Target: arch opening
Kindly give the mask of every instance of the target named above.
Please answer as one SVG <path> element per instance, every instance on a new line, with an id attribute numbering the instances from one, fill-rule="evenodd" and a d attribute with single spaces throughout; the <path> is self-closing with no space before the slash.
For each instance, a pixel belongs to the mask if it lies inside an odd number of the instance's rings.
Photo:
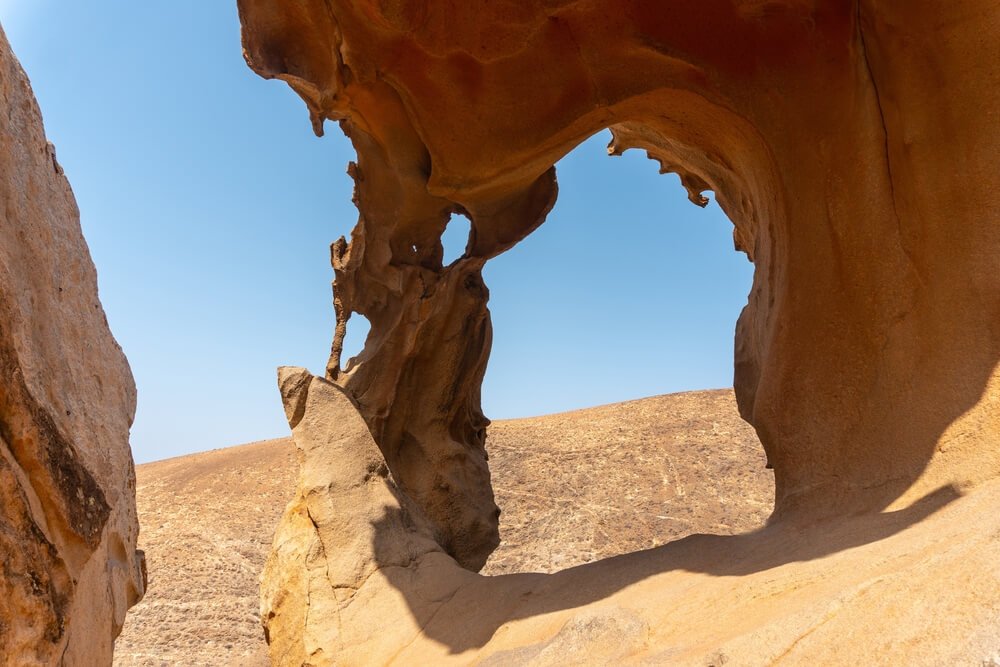
<path id="1" fill-rule="evenodd" d="M 636 150 L 608 154 L 609 133 L 604 130 L 580 144 L 558 163 L 559 199 L 543 224 L 515 247 L 485 265 L 494 333 L 491 361 L 483 384 L 484 411 L 495 421 L 487 440 L 494 491 L 502 513 L 500 523 L 501 543 L 483 569 L 488 574 L 555 570 L 667 543 L 693 533 L 734 534 L 761 527 L 773 509 L 774 479 L 753 428 L 740 418 L 731 388 L 733 372 L 733 328 L 753 283 L 753 265 L 733 247 L 733 223 L 713 200 L 693 207 L 689 188 Z"/>
<path id="2" fill-rule="evenodd" d="M 968 48 L 936 61 L 914 45 L 933 34 L 942 45 L 961 42 L 961 32 L 940 36 L 941 16 L 878 3 L 776 2 L 679 3 L 666 14 L 654 2 L 538 4 L 519 12 L 417 15 L 342 2 L 312 40 L 306 12 L 279 14 L 244 0 L 248 60 L 261 74 L 291 81 L 316 118 L 341 118 L 359 149 L 358 201 L 371 233 L 356 246 L 355 264 L 337 280 L 372 319 L 371 356 L 338 385 L 354 399 L 403 494 L 434 524 L 417 537 L 437 543 L 464 568 L 477 571 L 496 543 L 496 513 L 481 433 L 480 388 L 492 339 L 482 265 L 525 239 L 543 220 L 556 195 L 550 166 L 581 138 L 610 123 L 615 135 L 612 151 L 643 147 L 680 176 L 697 203 L 708 184 L 736 227 L 736 243 L 756 263 L 755 283 L 736 327 L 734 382 L 741 414 L 756 427 L 777 475 L 775 520 L 761 540 L 709 540 L 712 552 L 680 546 L 640 576 L 673 568 L 728 575 L 744 573 L 749 560 L 770 571 L 776 564 L 814 559 L 825 548 L 841 550 L 884 533 L 848 528 L 849 539 L 799 541 L 803 528 L 853 512 L 872 518 L 896 503 L 938 498 L 917 508 L 916 517 L 957 496 L 957 484 L 975 484 L 996 475 L 997 313 L 995 257 L 997 234 L 979 205 L 961 206 L 968 174 L 988 174 L 996 153 L 983 114 L 967 113 L 968 90 L 977 90 Z M 471 256 L 447 267 L 414 265 L 395 255 L 421 229 L 439 237 L 443 211 L 468 210 L 475 224 Z M 526 589 L 526 593 L 598 588 L 604 599 L 624 581 L 620 560 Z M 405 520 L 389 515 L 365 554 L 373 563 L 408 565 L 411 541 L 377 538 L 405 534 Z M 415 617 L 426 605 L 427 591 L 441 580 L 438 560 L 419 591 L 409 574 L 392 584 L 410 598 Z M 479 601 L 501 621 L 512 618 L 488 581 L 475 599 L 461 583 L 454 599 Z M 442 643 L 441 620 L 440 607 L 419 623 L 423 633 Z M 716 553 L 714 547 L 736 541 L 769 555 Z M 448 645 L 455 655 L 474 647 L 465 625 Z M 945 174 L 940 160 L 962 154 L 970 168 Z M 603 373 L 601 347 L 593 352 L 593 373 Z M 303 624 L 295 617 L 284 623 L 296 637 Z M 551 610 L 532 598 L 527 613 Z M 888 529 L 896 531 L 914 517 L 903 516 Z M 484 646 L 499 625 L 483 633 Z M 328 645 L 345 646 L 339 634 Z"/>
<path id="3" fill-rule="evenodd" d="M 367 338 L 371 330 L 371 324 L 367 317 L 360 313 L 352 313 L 347 325 L 340 357 L 345 360 L 343 371 L 349 373 L 364 349 Z"/>
<path id="4" fill-rule="evenodd" d="M 471 231 L 471 222 L 467 216 L 461 213 L 457 213 L 452 215 L 441 237 L 441 242 L 443 249 L 443 265 L 448 266 L 465 256 L 470 239 Z"/>

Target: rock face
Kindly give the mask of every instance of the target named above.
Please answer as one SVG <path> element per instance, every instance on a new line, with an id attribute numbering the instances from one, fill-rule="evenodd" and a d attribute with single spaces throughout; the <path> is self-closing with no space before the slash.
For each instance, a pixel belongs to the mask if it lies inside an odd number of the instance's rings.
<path id="1" fill-rule="evenodd" d="M 300 460 L 298 490 L 276 530 L 273 549 L 262 575 L 261 604 L 262 620 L 274 663 L 291 665 L 381 664 L 420 629 L 415 620 L 399 613 L 400 600 L 382 574 L 390 572 L 405 578 L 414 564 L 426 562 L 434 574 L 428 592 L 433 600 L 444 600 L 478 576 L 457 566 L 434 539 L 434 530 L 419 510 L 411 510 L 412 502 L 388 479 L 389 471 L 364 419 L 341 388 L 302 369 L 284 368 L 279 373 L 279 382 Z M 373 602 L 369 606 L 355 596 L 360 593 Z M 272 620 L 280 618 L 276 633 L 272 629 Z M 364 585 L 372 579 L 374 590 Z"/>
<path id="2" fill-rule="evenodd" d="M 497 512 L 489 482 L 479 390 L 492 338 L 481 267 L 540 226 L 557 197 L 554 163 L 589 135 L 608 127 L 614 136 L 609 153 L 641 148 L 666 171 L 678 173 L 696 205 L 710 188 L 733 222 L 735 243 L 756 265 L 754 284 L 737 326 L 735 388 L 742 416 L 755 427 L 776 475 L 775 526 L 799 526 L 826 518 L 905 508 L 935 492 L 968 491 L 1000 473 L 1000 223 L 1000 132 L 994 118 L 1000 97 L 1000 7 L 986 0 L 920 4 L 899 0 L 786 0 L 471 2 L 436 9 L 415 0 L 305 0 L 292 7 L 276 0 L 239 0 L 247 62 L 262 76 L 283 79 L 305 100 L 318 133 L 326 119 L 338 120 L 359 153 L 351 172 L 361 217 L 351 239 L 332 246 L 338 323 L 327 375 L 356 404 L 402 493 L 427 520 L 414 544 L 423 544 L 427 534 L 463 567 L 477 570 L 497 543 Z M 454 213 L 469 217 L 472 229 L 464 257 L 443 267 L 440 234 Z M 367 316 L 372 328 L 362 354 L 341 366 L 341 341 L 351 313 Z"/>
<path id="3" fill-rule="evenodd" d="M 126 611 L 144 592 L 144 564 L 137 548 L 134 472 L 127 436 L 135 411 L 135 387 L 125 357 L 111 335 L 97 295 L 96 273 L 80 228 L 78 211 L 69 185 L 43 132 L 41 116 L 27 79 L 0 30 L 0 367 L 3 379 L 0 395 L 0 659 L 6 665 L 51 664 L 84 665 L 110 664 L 114 639 L 122 627 Z"/>

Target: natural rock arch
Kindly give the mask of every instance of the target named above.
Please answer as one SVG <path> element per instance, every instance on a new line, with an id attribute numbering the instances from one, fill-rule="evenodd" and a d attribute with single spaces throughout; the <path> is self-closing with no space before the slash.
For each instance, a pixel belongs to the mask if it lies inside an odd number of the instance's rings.
<path id="1" fill-rule="evenodd" d="M 875 510 L 948 481 L 964 485 L 997 473 L 997 447 L 945 432 L 960 417 L 993 439 L 997 431 L 995 369 L 998 353 L 997 227 L 981 212 L 996 204 L 996 188 L 983 187 L 984 206 L 961 201 L 967 173 L 994 183 L 995 131 L 964 102 L 982 94 L 995 103 L 995 73 L 981 66 L 990 56 L 964 46 L 972 15 L 996 21 L 996 9 L 972 0 L 942 8 L 872 0 L 719 0 L 667 3 L 461 3 L 431 10 L 422 2 L 304 2 L 292 10 L 271 0 L 240 0 L 247 60 L 260 75 L 286 80 L 306 101 L 318 133 L 326 119 L 338 119 L 359 153 L 353 174 L 361 217 L 350 242 L 333 246 L 338 325 L 328 376 L 355 398 L 399 485 L 428 514 L 446 551 L 475 570 L 497 542 L 497 511 L 490 492 L 479 390 L 492 336 L 480 268 L 540 225 L 557 198 L 553 163 L 584 138 L 606 126 L 615 132 L 614 150 L 644 148 L 681 176 L 694 201 L 710 187 L 735 225 L 737 243 L 756 264 L 755 282 L 737 330 L 735 383 L 742 415 L 756 427 L 776 472 L 777 516 Z M 474 227 L 465 259 L 442 268 L 439 236 L 453 211 L 468 214 Z M 347 372 L 339 367 L 338 344 L 350 312 L 365 313 L 373 328 L 359 362 Z M 965 167 L 960 173 L 939 167 L 960 155 Z"/>

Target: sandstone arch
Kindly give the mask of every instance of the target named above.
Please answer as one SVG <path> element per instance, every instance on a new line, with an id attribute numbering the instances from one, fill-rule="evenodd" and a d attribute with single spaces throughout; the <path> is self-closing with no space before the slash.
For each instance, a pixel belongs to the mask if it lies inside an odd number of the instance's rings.
<path id="1" fill-rule="evenodd" d="M 972 16 L 995 22 L 996 10 L 969 0 L 947 9 L 903 7 L 902 3 L 825 1 L 669 3 L 495 3 L 430 11 L 421 3 L 306 2 L 293 12 L 266 0 L 240 2 L 248 63 L 264 76 L 284 79 L 305 99 L 319 133 L 325 119 L 338 119 L 360 156 L 352 168 L 361 218 L 349 245 L 339 241 L 333 249 L 340 322 L 353 310 L 368 315 L 374 329 L 359 363 L 347 374 L 333 355 L 328 375 L 356 397 L 399 482 L 431 516 L 451 554 L 475 568 L 496 541 L 496 523 L 483 449 L 478 389 L 489 348 L 490 327 L 480 267 L 540 225 L 557 197 L 553 162 L 599 128 L 612 127 L 615 151 L 642 147 L 683 178 L 693 200 L 710 187 L 736 226 L 736 242 L 756 264 L 756 280 L 737 332 L 736 386 L 742 413 L 757 429 L 776 471 L 778 513 L 838 505 L 838 511 L 885 507 L 927 469 L 945 429 L 963 413 L 996 431 L 995 410 L 977 409 L 997 363 L 996 231 L 986 207 L 960 204 L 969 173 L 989 184 L 996 132 L 961 100 L 992 102 L 985 54 L 962 46 Z M 438 239 L 450 214 L 458 210 L 471 216 L 474 231 L 465 260 L 442 268 Z M 967 481 L 996 472 L 996 448 L 979 446 L 939 457 L 944 468 L 962 467 Z M 939 165 L 960 155 L 966 168 L 946 173 Z M 989 204 L 996 192 L 981 188 Z"/>
<path id="2" fill-rule="evenodd" d="M 356 402 L 403 493 L 429 518 L 435 539 L 465 567 L 476 570 L 496 543 L 497 511 L 490 490 L 478 393 L 492 337 L 481 266 L 540 226 L 558 195 L 553 163 L 591 133 L 609 126 L 616 136 L 612 149 L 643 148 L 680 175 L 694 201 L 710 187 L 735 225 L 736 244 L 756 263 L 755 281 L 737 330 L 735 385 L 742 415 L 756 428 L 776 475 L 776 520 L 804 520 L 902 507 L 940 487 L 966 489 L 997 476 L 1000 459 L 1000 382 L 1000 226 L 996 225 L 999 134 L 989 112 L 998 108 L 1000 74 L 989 65 L 1000 57 L 1000 10 L 983 0 L 917 6 L 902 0 L 716 0 L 660 3 L 593 1 L 446 3 L 309 0 L 292 8 L 272 0 L 239 0 L 247 61 L 261 76 L 285 80 L 306 102 L 318 133 L 327 119 L 338 120 L 359 153 L 353 174 L 361 217 L 350 241 L 333 244 L 338 325 L 328 376 Z M 364 313 L 373 323 L 368 343 L 355 367 L 340 369 L 337 340 L 350 311 Z M 474 228 L 465 259 L 443 268 L 439 239 L 449 214 L 468 214 Z M 976 202 L 964 192 L 975 183 Z"/>

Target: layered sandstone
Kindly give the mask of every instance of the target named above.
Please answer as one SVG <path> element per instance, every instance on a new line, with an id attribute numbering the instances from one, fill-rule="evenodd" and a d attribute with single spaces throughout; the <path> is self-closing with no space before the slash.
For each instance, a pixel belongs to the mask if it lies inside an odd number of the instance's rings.
<path id="1" fill-rule="evenodd" d="M 3 377 L 0 398 L 0 663 L 7 665 L 52 664 L 83 665 L 110 664 L 114 640 L 122 626 L 126 611 L 144 592 L 144 566 L 137 548 L 134 471 L 127 437 L 135 409 L 135 388 L 126 359 L 110 332 L 97 295 L 96 273 L 80 228 L 78 211 L 69 185 L 44 134 L 41 117 L 27 79 L 0 30 L 0 367 Z"/>
<path id="2" fill-rule="evenodd" d="M 910 507 L 922 497 L 945 498 L 990 482 L 1000 471 L 1000 248 L 997 110 L 1000 99 L 1000 8 L 985 0 L 916 4 L 902 0 L 782 0 L 479 2 L 433 5 L 413 0 L 306 0 L 293 6 L 274 0 L 239 0 L 247 62 L 262 76 L 285 80 L 306 102 L 318 133 L 327 119 L 338 120 L 359 154 L 351 168 L 360 218 L 350 240 L 333 244 L 337 324 L 327 377 L 356 405 L 392 475 L 402 511 L 414 516 L 415 534 L 400 539 L 394 558 L 430 540 L 466 569 L 478 570 L 498 541 L 498 514 L 490 485 L 479 391 L 492 339 L 482 266 L 535 230 L 557 199 L 554 163 L 592 133 L 611 128 L 611 154 L 636 147 L 679 176 L 697 205 L 709 189 L 734 223 L 734 243 L 756 264 L 753 288 L 737 325 L 735 388 L 742 415 L 755 427 L 776 475 L 775 531 L 763 535 L 767 549 L 816 521 Z M 452 214 L 470 218 L 471 232 L 464 256 L 444 267 L 440 236 Z M 367 316 L 372 328 L 362 354 L 343 366 L 340 346 L 352 312 Z M 296 643 L 303 626 L 273 606 L 272 640 Z M 317 570 L 285 552 L 283 564 L 303 577 Z M 309 525 L 281 528 L 309 541 Z M 307 469 L 302 479 L 315 481 L 332 471 Z M 342 644 L 326 634 L 326 656 Z"/>

